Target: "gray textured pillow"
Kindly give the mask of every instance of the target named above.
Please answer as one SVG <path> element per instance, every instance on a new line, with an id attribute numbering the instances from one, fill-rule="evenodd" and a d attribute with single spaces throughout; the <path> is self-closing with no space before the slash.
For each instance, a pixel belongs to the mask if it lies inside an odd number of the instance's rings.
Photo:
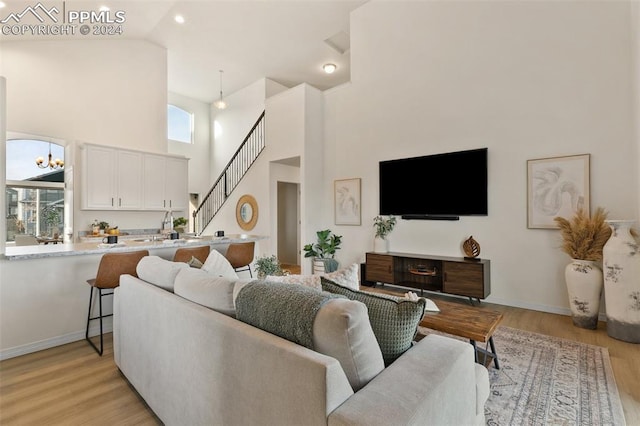
<path id="1" fill-rule="evenodd" d="M 352 300 L 360 301 L 366 305 L 371 326 L 383 355 L 385 365 L 389 365 L 410 348 L 418 326 L 424 314 L 426 301 L 421 298 L 417 301 L 413 301 L 388 295 L 368 293 L 347 288 L 337 284 L 321 276 L 322 290 L 343 295 Z"/>

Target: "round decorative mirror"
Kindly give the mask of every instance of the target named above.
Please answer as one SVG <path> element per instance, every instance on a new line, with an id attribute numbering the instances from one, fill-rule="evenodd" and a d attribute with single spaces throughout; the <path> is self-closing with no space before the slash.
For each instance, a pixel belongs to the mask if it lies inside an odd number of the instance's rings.
<path id="1" fill-rule="evenodd" d="M 253 196 L 246 194 L 239 198 L 236 208 L 236 218 L 239 226 L 244 230 L 250 230 L 254 228 L 257 222 L 258 218 L 258 207 L 257 202 Z"/>

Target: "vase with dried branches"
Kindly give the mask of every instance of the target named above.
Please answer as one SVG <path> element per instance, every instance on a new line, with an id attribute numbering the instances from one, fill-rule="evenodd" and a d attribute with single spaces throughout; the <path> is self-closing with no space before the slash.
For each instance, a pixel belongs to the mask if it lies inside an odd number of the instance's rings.
<path id="1" fill-rule="evenodd" d="M 571 262 L 565 267 L 565 278 L 573 322 L 576 326 L 589 329 L 596 329 L 598 320 L 601 295 L 604 283 L 602 270 L 598 263 L 602 260 L 603 247 L 611 235 L 611 230 L 606 221 L 607 213 L 602 207 L 598 207 L 591 218 L 582 210 L 578 210 L 572 218 L 568 219 L 561 217 L 554 218 L 560 229 L 563 241 L 560 248 L 571 257 Z"/>

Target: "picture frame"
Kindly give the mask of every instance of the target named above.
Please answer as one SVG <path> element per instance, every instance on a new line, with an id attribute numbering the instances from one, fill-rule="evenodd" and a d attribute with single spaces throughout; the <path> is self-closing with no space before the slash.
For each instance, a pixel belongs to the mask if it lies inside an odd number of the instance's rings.
<path id="1" fill-rule="evenodd" d="M 342 179 L 334 181 L 334 221 L 336 225 L 361 225 L 361 178 L 352 178 L 350 179 Z"/>
<path id="2" fill-rule="evenodd" d="M 579 209 L 583 209 L 588 216 L 590 212 L 590 154 L 574 155 L 527 160 L 527 227 L 531 229 L 560 229 L 553 218 L 560 216 L 569 219 Z"/>

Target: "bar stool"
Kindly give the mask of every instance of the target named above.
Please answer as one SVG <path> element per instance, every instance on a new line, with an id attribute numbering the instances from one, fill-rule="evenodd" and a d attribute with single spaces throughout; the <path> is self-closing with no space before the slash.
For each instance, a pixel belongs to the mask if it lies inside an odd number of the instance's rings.
<path id="1" fill-rule="evenodd" d="M 236 272 L 249 271 L 251 278 L 252 274 L 250 265 L 254 258 L 255 242 L 242 243 L 230 243 L 225 254 L 225 256 Z"/>
<path id="2" fill-rule="evenodd" d="M 177 249 L 174 255 L 173 260 L 175 262 L 183 262 L 187 263 L 194 257 L 204 264 L 210 253 L 210 246 L 199 246 L 201 247 L 185 248 L 181 248 Z"/>
<path id="3" fill-rule="evenodd" d="M 90 295 L 85 338 L 101 357 L 103 352 L 103 318 L 113 316 L 113 313 L 107 315 L 103 315 L 102 308 L 102 298 L 106 296 L 113 295 L 113 289 L 119 286 L 119 281 L 120 275 L 127 274 L 137 277 L 136 270 L 137 265 L 141 258 L 149 255 L 148 249 L 139 251 L 120 253 L 107 253 L 103 255 L 100 261 L 96 277 L 86 281 L 90 286 Z M 100 324 L 100 347 L 99 349 L 89 337 L 89 325 L 92 320 L 99 320 Z M 98 290 L 99 316 L 92 317 L 92 306 L 94 289 Z"/>

